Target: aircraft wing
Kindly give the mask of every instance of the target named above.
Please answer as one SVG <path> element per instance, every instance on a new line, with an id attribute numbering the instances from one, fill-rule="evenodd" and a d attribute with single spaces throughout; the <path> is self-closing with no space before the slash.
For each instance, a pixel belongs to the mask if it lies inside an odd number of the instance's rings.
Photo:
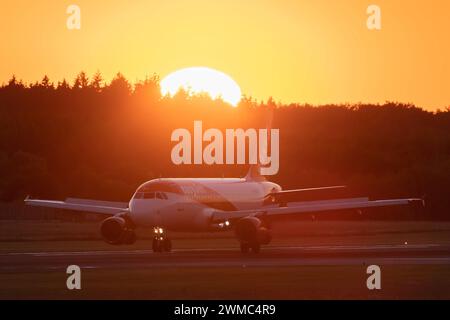
<path id="1" fill-rule="evenodd" d="M 323 191 L 328 190 L 332 190 L 346 188 L 346 186 L 328 186 L 324 187 L 307 188 L 301 189 L 293 189 L 277 191 L 276 193 L 273 193 L 271 194 L 275 196 L 285 194 L 301 194 L 306 192 Z"/>
<path id="2" fill-rule="evenodd" d="M 293 202 L 289 203 L 285 206 L 267 206 L 257 210 L 222 211 L 217 211 L 213 212 L 213 222 L 224 222 L 222 221 L 237 219 L 249 216 L 262 217 L 299 214 L 311 214 L 319 212 L 323 212 L 353 209 L 360 209 L 378 207 L 396 206 L 403 205 L 408 205 L 416 203 L 423 205 L 423 199 L 416 198 L 402 199 L 376 200 L 371 201 L 367 198 L 349 198 L 347 199 L 339 199 L 316 201 Z"/>
<path id="3" fill-rule="evenodd" d="M 346 186 L 328 186 L 324 187 L 320 187 L 300 189 L 294 189 L 278 191 L 270 193 L 266 196 L 264 200 L 264 204 L 271 204 L 275 203 L 282 204 L 289 202 L 298 201 L 308 201 L 324 199 L 337 198 L 344 198 L 345 196 Z"/>
<path id="4" fill-rule="evenodd" d="M 64 201 L 48 200 L 32 199 L 28 197 L 24 200 L 26 205 L 42 207 L 46 207 L 64 209 L 94 213 L 109 215 L 114 215 L 123 212 L 128 211 L 128 203 L 118 202 L 113 202 L 93 200 L 72 198 L 68 198 Z"/>

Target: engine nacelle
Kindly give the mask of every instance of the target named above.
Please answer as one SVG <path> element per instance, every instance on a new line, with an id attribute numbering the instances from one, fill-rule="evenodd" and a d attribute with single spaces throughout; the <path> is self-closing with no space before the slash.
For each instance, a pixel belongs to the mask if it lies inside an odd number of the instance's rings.
<path id="1" fill-rule="evenodd" d="M 272 238 L 271 233 L 265 226 L 264 228 L 263 222 L 259 219 L 255 217 L 248 217 L 240 219 L 236 224 L 235 231 L 237 236 L 240 242 L 249 243 L 255 243 L 264 245 L 269 244 Z"/>
<path id="2" fill-rule="evenodd" d="M 102 237 L 107 243 L 115 245 L 124 244 L 133 244 L 136 240 L 136 236 L 133 230 L 127 226 L 127 222 L 124 218 L 120 217 L 112 217 L 105 219 L 102 223 L 100 228 Z"/>

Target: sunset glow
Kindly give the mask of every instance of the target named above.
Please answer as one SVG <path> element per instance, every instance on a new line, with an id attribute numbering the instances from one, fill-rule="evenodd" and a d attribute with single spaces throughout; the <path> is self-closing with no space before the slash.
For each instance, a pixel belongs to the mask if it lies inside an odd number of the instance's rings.
<path id="1" fill-rule="evenodd" d="M 166 76 L 161 82 L 161 91 L 164 96 L 168 94 L 171 96 L 175 95 L 181 88 L 190 94 L 198 94 L 205 93 L 214 99 L 220 98 L 224 101 L 234 106 L 238 104 L 241 98 L 241 91 L 239 85 L 229 76 L 222 72 L 212 69 L 204 67 L 193 67 L 189 68 L 181 69 Z"/>
<path id="2" fill-rule="evenodd" d="M 98 70 L 106 81 L 110 81 L 118 71 L 131 81 L 142 80 L 154 73 L 162 77 L 176 70 L 190 66 L 207 66 L 231 75 L 246 96 L 265 101 L 270 97 L 285 103 L 295 102 L 315 104 L 368 102 L 381 103 L 387 101 L 410 102 L 430 110 L 447 107 L 450 100 L 448 75 L 450 71 L 450 42 L 448 42 L 450 2 L 445 0 L 427 1 L 376 1 L 382 12 L 382 30 L 370 31 L 366 26 L 368 5 L 373 2 L 362 0 L 324 0 L 308 1 L 288 0 L 236 1 L 179 0 L 167 1 L 158 0 L 129 2 L 122 0 L 75 1 L 81 11 L 81 29 L 68 31 L 66 24 L 68 2 L 51 0 L 33 1 L 20 0 L 2 3 L 1 29 L 11 32 L 3 32 L 2 49 L 0 53 L 0 82 L 7 82 L 13 74 L 26 82 L 40 81 L 45 74 L 56 83 L 64 78 L 71 82 L 81 70 L 92 76 Z"/>

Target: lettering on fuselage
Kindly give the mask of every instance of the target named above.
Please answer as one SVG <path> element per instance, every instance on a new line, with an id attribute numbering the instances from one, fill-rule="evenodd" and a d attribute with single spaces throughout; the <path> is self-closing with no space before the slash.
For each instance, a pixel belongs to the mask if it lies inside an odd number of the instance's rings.
<path id="1" fill-rule="evenodd" d="M 202 125 L 202 121 L 194 121 L 194 126 L 193 143 L 191 133 L 188 129 L 180 128 L 173 131 L 171 135 L 171 142 L 178 142 L 173 148 L 171 152 L 171 159 L 173 163 L 177 165 L 186 164 L 206 164 L 210 165 L 215 164 L 261 164 L 260 173 L 263 175 L 274 175 L 278 173 L 279 167 L 279 129 L 261 129 L 257 130 L 252 128 L 246 130 L 240 129 L 225 129 L 225 142 L 223 133 L 219 129 L 211 128 L 203 132 Z M 203 148 L 203 142 L 209 143 Z M 268 152 L 269 146 L 270 141 L 270 157 Z M 246 156 L 248 147 L 248 160 Z M 224 143 L 225 145 L 225 155 L 224 152 Z"/>
<path id="2" fill-rule="evenodd" d="M 209 207 L 220 210 L 229 211 L 233 211 L 237 209 L 232 203 L 215 191 L 199 183 L 191 182 L 184 182 L 186 183 L 180 184 L 180 186 L 186 196 L 194 201 L 201 203 Z"/>

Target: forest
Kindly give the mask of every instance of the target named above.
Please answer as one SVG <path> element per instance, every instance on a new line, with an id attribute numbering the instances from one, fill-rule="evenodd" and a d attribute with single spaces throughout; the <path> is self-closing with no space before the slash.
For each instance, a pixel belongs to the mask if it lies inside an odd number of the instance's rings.
<path id="1" fill-rule="evenodd" d="M 160 177 L 232 177 L 245 175 L 248 168 L 244 165 L 174 165 L 171 160 L 171 132 L 177 128 L 191 128 L 194 120 L 202 120 L 204 128 L 265 128 L 270 117 L 272 128 L 279 128 L 280 162 L 278 174 L 268 178 L 287 188 L 315 187 L 329 185 L 346 185 L 357 193 L 366 194 L 373 198 L 422 197 L 426 199 L 426 217 L 430 219 L 450 219 L 450 107 L 442 105 L 442 110 L 432 112 L 410 104 L 391 102 L 380 104 L 347 104 L 314 106 L 303 103 L 282 103 L 270 98 L 266 101 L 258 101 L 250 97 L 244 97 L 236 108 L 219 100 L 212 100 L 206 95 L 190 95 L 181 89 L 174 97 L 161 96 L 158 76 L 154 75 L 142 81 L 132 83 L 119 73 L 107 84 L 99 72 L 91 76 L 82 72 L 72 81 L 53 82 L 46 76 L 37 83 L 25 83 L 13 77 L 0 87 L 0 201 L 4 203 L 21 202 L 26 195 L 52 199 L 63 199 L 70 196 L 115 201 L 128 201 L 135 190 L 144 181 Z"/>

